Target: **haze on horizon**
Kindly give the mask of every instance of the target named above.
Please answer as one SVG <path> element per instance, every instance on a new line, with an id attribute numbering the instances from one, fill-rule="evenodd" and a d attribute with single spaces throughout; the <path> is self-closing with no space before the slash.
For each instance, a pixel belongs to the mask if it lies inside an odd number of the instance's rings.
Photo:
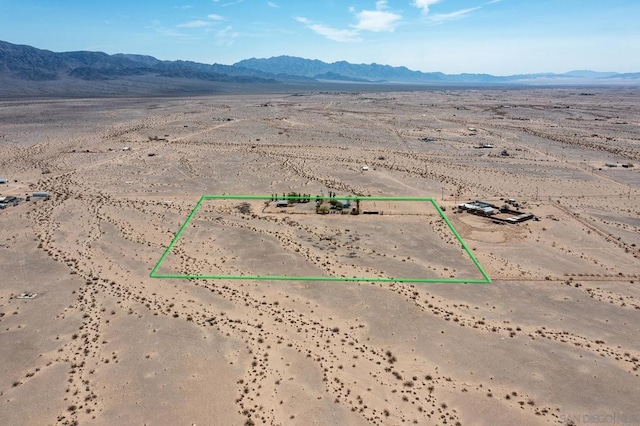
<path id="1" fill-rule="evenodd" d="M 327 0 L 312 2 L 288 0 L 155 0 L 151 8 L 147 2 L 116 0 L 106 2 L 27 0 L 0 0 L 0 40 L 59 52 L 83 50 L 151 55 L 164 60 L 187 60 L 206 63 L 232 64 L 243 59 L 287 55 L 332 62 L 344 60 L 353 63 L 375 63 L 406 67 L 424 72 L 512 74 L 546 72 L 560 73 L 580 69 L 599 71 L 640 72 L 640 30 L 637 25 L 640 3 L 636 0 L 583 1 L 563 0 L 353 0 L 347 3 Z"/>

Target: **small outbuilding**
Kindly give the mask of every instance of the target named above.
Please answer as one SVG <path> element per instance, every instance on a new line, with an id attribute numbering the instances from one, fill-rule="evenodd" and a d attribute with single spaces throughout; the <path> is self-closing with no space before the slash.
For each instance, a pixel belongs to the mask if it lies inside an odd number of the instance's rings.
<path id="1" fill-rule="evenodd" d="M 0 196 L 0 209 L 4 209 L 9 206 L 17 206 L 20 200 L 17 197 L 13 196 Z"/>
<path id="2" fill-rule="evenodd" d="M 0 184 L 7 184 L 9 183 L 9 179 L 7 178 L 0 178 Z"/>
<path id="3" fill-rule="evenodd" d="M 366 165 L 363 165 L 361 169 L 363 170 L 361 171 L 368 171 L 369 169 L 370 168 Z"/>
<path id="4" fill-rule="evenodd" d="M 499 207 L 492 204 L 476 200 L 476 201 L 465 203 L 458 205 L 458 209 L 461 211 L 467 211 L 474 214 L 485 216 L 490 216 L 495 214 L 499 211 Z"/>
<path id="5" fill-rule="evenodd" d="M 25 292 L 18 295 L 15 297 L 18 299 L 33 299 L 37 297 L 39 295 L 36 293 L 29 292 Z"/>

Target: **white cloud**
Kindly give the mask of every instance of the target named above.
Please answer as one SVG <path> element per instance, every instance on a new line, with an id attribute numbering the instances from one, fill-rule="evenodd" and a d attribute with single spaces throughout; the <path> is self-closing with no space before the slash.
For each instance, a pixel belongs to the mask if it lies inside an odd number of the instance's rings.
<path id="1" fill-rule="evenodd" d="M 439 0 L 413 0 L 413 5 L 417 8 L 421 9 L 424 14 L 425 12 L 425 14 L 429 12 L 429 7 L 434 4 L 435 4 L 441 1 Z"/>
<path id="2" fill-rule="evenodd" d="M 347 42 L 360 41 L 359 33 L 357 30 L 339 29 L 334 28 L 320 24 L 315 24 L 305 17 L 296 17 L 295 19 L 299 22 L 303 23 L 306 27 L 330 40 L 341 42 Z"/>
<path id="3" fill-rule="evenodd" d="M 440 24 L 448 21 L 465 18 L 470 15 L 470 13 L 480 9 L 485 6 L 501 2 L 503 0 L 490 0 L 478 6 L 470 8 L 458 10 L 453 12 L 447 13 L 430 14 L 428 17 L 428 20 L 436 24 Z"/>
<path id="4" fill-rule="evenodd" d="M 352 26 L 357 29 L 375 32 L 389 31 L 393 31 L 398 22 L 401 18 L 401 16 L 397 14 L 380 10 L 371 11 L 367 10 L 362 10 L 364 11 L 355 14 L 358 19 L 358 23 Z"/>
<path id="5" fill-rule="evenodd" d="M 375 2 L 376 10 L 364 10 L 360 12 L 356 12 L 354 6 L 347 9 L 356 16 L 357 23 L 350 26 L 350 29 L 340 29 L 320 24 L 313 23 L 309 19 L 302 17 L 296 17 L 295 19 L 303 24 L 313 31 L 331 40 L 341 42 L 348 42 L 361 41 L 360 33 L 363 31 L 378 32 L 392 32 L 402 18 L 402 15 L 387 11 L 388 7 L 388 0 L 379 0 Z"/>
<path id="6" fill-rule="evenodd" d="M 213 24 L 209 21 L 199 20 L 195 20 L 193 21 L 192 21 L 177 25 L 177 27 L 182 28 L 198 28 L 207 27 Z"/>
<path id="7" fill-rule="evenodd" d="M 147 29 L 151 29 L 157 33 L 163 36 L 178 38 L 185 38 L 183 39 L 189 38 L 189 35 L 175 30 L 176 29 L 164 27 L 160 21 L 156 20 L 152 20 L 149 26 L 144 27 Z"/>
<path id="8" fill-rule="evenodd" d="M 214 3 L 218 4 L 223 7 L 230 6 L 237 4 L 243 3 L 246 0 L 235 0 L 229 1 L 225 3 L 220 3 L 219 4 L 220 0 L 213 0 Z"/>
<path id="9" fill-rule="evenodd" d="M 190 29 L 199 28 L 205 28 L 213 26 L 217 21 L 225 21 L 226 19 L 225 17 L 215 14 L 207 14 L 207 20 L 199 19 L 180 24 L 177 25 L 178 28 L 192 28 Z"/>
<path id="10" fill-rule="evenodd" d="M 267 4 L 269 7 L 276 8 L 278 8 L 281 7 L 276 4 L 270 1 L 268 1 Z"/>
<path id="11" fill-rule="evenodd" d="M 376 3 L 376 10 L 364 10 L 356 14 L 354 7 L 349 8 L 350 12 L 354 13 L 359 22 L 351 27 L 355 29 L 375 32 L 394 31 L 397 24 L 402 18 L 400 15 L 386 11 L 388 8 L 388 0 L 378 0 Z"/>
<path id="12" fill-rule="evenodd" d="M 240 33 L 233 31 L 231 24 L 223 29 L 219 30 L 216 34 L 216 43 L 219 45 L 229 46 L 232 45 L 234 40 L 239 37 Z"/>
<path id="13" fill-rule="evenodd" d="M 429 15 L 429 20 L 434 22 L 441 23 L 447 21 L 463 18 L 467 16 L 472 12 L 481 8 L 480 6 L 471 8 L 464 9 L 453 12 L 442 14 L 435 14 Z"/>

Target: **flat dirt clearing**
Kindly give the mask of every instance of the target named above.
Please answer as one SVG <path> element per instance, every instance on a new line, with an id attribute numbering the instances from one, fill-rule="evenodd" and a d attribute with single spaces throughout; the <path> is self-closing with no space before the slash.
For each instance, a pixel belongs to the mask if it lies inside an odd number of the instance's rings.
<path id="1" fill-rule="evenodd" d="M 224 276 L 250 276 L 318 279 L 324 277 L 373 281 L 431 280 L 445 282 L 463 280 L 487 282 L 484 276 L 431 201 L 363 200 L 355 207 L 327 211 L 334 214 L 317 214 L 315 210 L 316 202 L 293 203 L 287 207 L 276 207 L 274 201 L 256 201 L 221 199 L 204 199 L 184 223 L 176 241 L 155 269 L 159 276 L 166 275 L 202 278 Z M 364 213 L 356 215 L 349 214 L 352 209 Z M 329 208 L 328 202 L 320 200 L 318 206 L 324 205 Z"/>
<path id="2" fill-rule="evenodd" d="M 0 102 L 0 177 L 10 180 L 0 186 L 0 194 L 24 199 L 0 211 L 0 418 L 3 424 L 390 424 L 539 425 L 584 424 L 595 416 L 613 415 L 640 423 L 637 395 L 640 384 L 640 90 L 629 89 L 555 88 L 227 95 L 189 98 L 89 99 Z M 434 198 L 491 279 L 491 284 L 348 282 L 150 278 L 150 273 L 203 194 L 289 194 Z M 382 211 L 382 215 L 315 214 L 315 202 L 282 208 L 256 201 L 231 200 L 204 204 L 161 267 L 164 273 L 289 274 L 322 277 L 384 277 L 483 278 L 436 211 L 411 204 L 363 204 L 361 210 Z M 501 207 L 511 197 L 541 220 L 509 224 L 457 211 L 456 205 L 478 199 Z M 37 191 L 47 191 L 51 198 L 23 200 Z M 16 297 L 29 291 L 35 298 Z"/>

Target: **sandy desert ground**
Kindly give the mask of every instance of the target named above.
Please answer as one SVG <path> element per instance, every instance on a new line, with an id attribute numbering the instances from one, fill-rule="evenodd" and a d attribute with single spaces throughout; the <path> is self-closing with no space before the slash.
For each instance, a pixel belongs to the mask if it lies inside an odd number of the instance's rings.
<path id="1" fill-rule="evenodd" d="M 373 424 L 503 425 L 640 424 L 640 249 L 640 91 L 636 89 L 533 89 L 263 94 L 184 98 L 0 101 L 0 179 L 0 195 L 24 197 L 38 191 L 50 192 L 50 200 L 32 199 L 0 211 L 0 423 L 4 424 L 348 425 Z M 351 282 L 150 278 L 150 273 L 203 194 L 269 195 L 292 192 L 316 195 L 434 197 L 491 279 L 491 284 Z M 225 200 L 204 205 L 163 265 L 166 273 L 195 273 L 389 277 L 478 278 L 478 273 L 434 208 L 387 206 L 387 215 L 316 215 L 311 205 L 279 209 L 259 201 Z M 456 204 L 477 199 L 500 205 L 512 197 L 542 220 L 511 225 L 456 211 Z M 25 292 L 38 294 L 32 299 L 18 298 Z"/>

